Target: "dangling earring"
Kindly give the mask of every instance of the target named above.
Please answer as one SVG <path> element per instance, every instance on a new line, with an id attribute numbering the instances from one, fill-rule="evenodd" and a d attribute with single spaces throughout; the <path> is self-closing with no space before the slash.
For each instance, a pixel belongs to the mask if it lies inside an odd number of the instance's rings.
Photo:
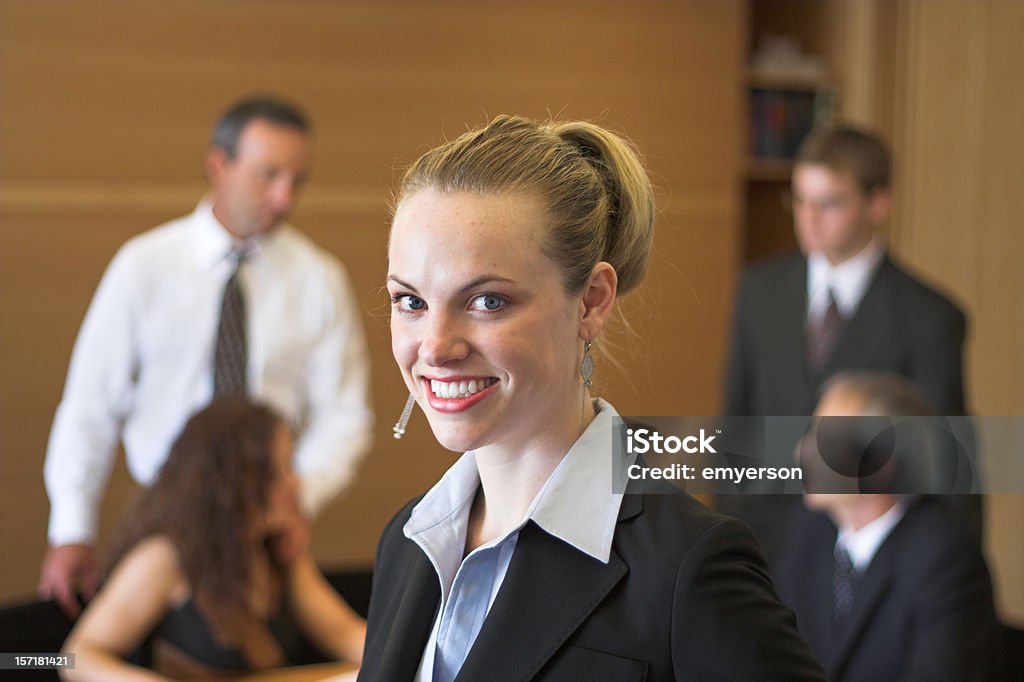
<path id="1" fill-rule="evenodd" d="M 401 439 L 406 431 L 406 427 L 410 418 L 413 407 L 415 404 L 415 400 L 412 394 L 410 393 L 400 417 L 393 428 L 394 439 Z"/>
<path id="2" fill-rule="evenodd" d="M 584 387 L 589 389 L 592 385 L 592 376 L 595 364 L 593 356 L 591 352 L 592 344 L 589 340 L 585 344 L 583 359 L 580 366 L 580 374 L 583 380 Z"/>

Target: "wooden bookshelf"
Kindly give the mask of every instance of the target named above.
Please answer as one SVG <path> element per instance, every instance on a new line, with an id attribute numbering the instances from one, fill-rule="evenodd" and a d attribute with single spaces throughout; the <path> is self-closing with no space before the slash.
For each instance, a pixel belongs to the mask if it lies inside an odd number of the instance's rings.
<path id="1" fill-rule="evenodd" d="M 747 89 L 748 113 L 748 177 L 757 179 L 767 174 L 767 179 L 777 179 L 779 170 L 788 173 L 788 165 L 796 154 L 800 143 L 813 128 L 831 123 L 835 117 L 837 89 L 827 82 L 802 80 L 794 77 L 766 77 L 762 75 L 749 79 Z"/>
<path id="2" fill-rule="evenodd" d="M 825 37 L 833 30 L 833 15 L 822 0 L 750 0 L 749 13 L 748 67 L 744 79 L 747 108 L 747 148 L 743 166 L 744 186 L 742 257 L 746 264 L 796 247 L 790 214 L 784 209 L 779 197 L 789 187 L 794 157 L 801 141 L 813 127 L 827 124 L 835 119 L 839 100 L 839 88 L 829 76 Z M 803 70 L 761 65 L 755 69 L 752 57 L 764 33 L 791 37 L 798 43 L 802 52 L 820 57 L 824 67 L 817 70 Z"/>
<path id="3" fill-rule="evenodd" d="M 785 159 L 764 159 L 749 157 L 746 163 L 746 177 L 748 181 L 757 182 L 763 181 L 768 182 L 788 182 L 791 176 L 793 164 L 791 160 Z"/>

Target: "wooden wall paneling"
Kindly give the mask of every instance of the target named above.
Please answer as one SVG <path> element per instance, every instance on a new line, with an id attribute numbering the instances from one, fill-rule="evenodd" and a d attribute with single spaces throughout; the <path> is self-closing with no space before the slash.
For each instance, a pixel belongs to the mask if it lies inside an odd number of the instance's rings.
<path id="1" fill-rule="evenodd" d="M 1024 28 L 1024 4 L 1010 0 L 980 0 L 976 2 L 904 0 L 899 6 L 899 54 L 896 87 L 896 208 L 892 228 L 894 250 L 965 304 L 970 320 L 967 361 L 968 399 L 972 411 L 982 415 L 1024 415 L 1024 353 L 1020 341 L 1024 336 L 1024 274 L 1019 265 L 1024 243 L 1020 227 L 1020 193 L 1024 183 L 1024 140 L 1019 123 L 1024 119 L 1024 93 L 1017 85 L 1024 54 L 1020 36 Z M 1020 496 L 995 495 L 988 500 L 988 548 L 1003 613 L 1024 622 L 1024 552 L 1018 538 L 1024 511 Z"/>
<path id="2" fill-rule="evenodd" d="M 783 194 L 790 189 L 790 182 L 788 178 L 772 181 L 760 180 L 754 181 L 748 180 L 746 184 L 746 212 L 757 219 L 749 219 L 745 237 L 745 250 L 746 260 L 750 262 L 757 259 L 794 251 L 797 247 L 793 226 L 793 215 L 784 207 Z"/>
<path id="3" fill-rule="evenodd" d="M 897 3 L 886 0 L 846 0 L 830 2 L 827 23 L 830 39 L 827 53 L 840 89 L 840 115 L 843 120 L 875 129 L 891 142 L 893 133 L 893 79 L 895 74 L 896 28 Z"/>

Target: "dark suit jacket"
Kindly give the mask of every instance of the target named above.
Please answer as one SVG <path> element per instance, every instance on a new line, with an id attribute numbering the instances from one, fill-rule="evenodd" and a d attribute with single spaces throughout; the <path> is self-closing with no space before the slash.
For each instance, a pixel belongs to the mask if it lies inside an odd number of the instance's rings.
<path id="1" fill-rule="evenodd" d="M 749 269 L 741 284 L 737 298 L 727 374 L 725 414 L 733 416 L 808 415 L 813 412 L 823 380 L 841 370 L 854 369 L 889 371 L 908 377 L 928 395 L 934 415 L 964 415 L 962 352 L 966 324 L 964 315 L 955 305 L 893 263 L 888 257 L 883 258 L 855 314 L 846 323 L 831 357 L 820 374 L 806 368 L 805 340 L 807 261 L 802 256 L 794 255 L 775 259 Z"/>
<path id="2" fill-rule="evenodd" d="M 563 680 L 571 682 L 693 680 L 823 680 L 822 672 L 797 633 L 791 612 L 778 601 L 750 531 L 741 524 L 712 512 L 674 488 L 675 494 L 625 495 L 620 511 L 609 564 L 605 565 L 529 523 L 521 531 L 511 562 L 491 609 L 457 679 L 461 681 Z M 378 551 L 360 682 L 399 682 L 413 678 L 438 610 L 440 596 L 439 579 L 424 553 L 401 532 L 415 502 L 404 508 L 385 529 Z"/>
<path id="3" fill-rule="evenodd" d="M 841 638 L 832 634 L 832 588 L 833 552 L 837 531 L 825 515 L 798 509 L 787 528 L 785 548 L 776 573 L 780 597 L 797 612 L 798 626 L 833 682 L 883 682 L 887 680 L 947 680 L 958 682 L 989 679 L 987 666 L 992 663 L 995 619 L 990 576 L 976 542 L 964 534 L 937 502 L 925 497 L 911 507 L 877 551 L 858 585 L 849 627 Z"/>
<path id="4" fill-rule="evenodd" d="M 806 364 L 805 329 L 807 299 L 807 261 L 802 255 L 792 253 L 751 267 L 741 282 L 736 301 L 727 370 L 725 416 L 796 416 L 813 414 L 822 384 L 830 376 L 842 370 L 888 371 L 905 376 L 922 389 L 929 398 L 934 415 L 964 415 L 962 351 L 966 327 L 965 316 L 953 303 L 900 268 L 887 255 L 880 263 L 853 317 L 846 322 L 831 356 L 820 374 L 809 369 Z M 750 525 L 772 565 L 780 549 L 780 536 L 787 513 L 800 502 L 794 497 L 770 495 L 739 495 L 722 497 L 716 505 L 720 511 L 742 519 Z M 947 502 L 980 539 L 981 523 L 980 497 L 954 496 Z"/>

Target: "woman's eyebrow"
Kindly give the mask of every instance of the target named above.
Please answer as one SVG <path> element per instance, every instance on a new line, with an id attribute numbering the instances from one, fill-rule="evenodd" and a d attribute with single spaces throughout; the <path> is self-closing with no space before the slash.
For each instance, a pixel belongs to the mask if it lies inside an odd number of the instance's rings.
<path id="1" fill-rule="evenodd" d="M 386 279 L 389 282 L 393 282 L 404 288 L 408 289 L 412 291 L 417 291 L 416 287 L 415 287 L 396 276 L 392 275 L 388 275 Z"/>
<path id="2" fill-rule="evenodd" d="M 475 278 L 459 289 L 460 293 L 465 293 L 471 290 L 479 287 L 485 284 L 494 283 L 500 283 L 515 284 L 514 280 L 502 276 L 491 274 L 486 274 Z"/>
<path id="3" fill-rule="evenodd" d="M 516 282 L 509 278 L 494 274 L 484 274 L 473 279 L 468 282 L 459 289 L 459 293 L 465 293 L 482 285 L 492 283 L 502 283 L 513 284 Z M 395 283 L 402 287 L 414 292 L 418 291 L 416 287 L 403 280 L 399 277 L 394 275 L 387 275 L 387 281 Z"/>

